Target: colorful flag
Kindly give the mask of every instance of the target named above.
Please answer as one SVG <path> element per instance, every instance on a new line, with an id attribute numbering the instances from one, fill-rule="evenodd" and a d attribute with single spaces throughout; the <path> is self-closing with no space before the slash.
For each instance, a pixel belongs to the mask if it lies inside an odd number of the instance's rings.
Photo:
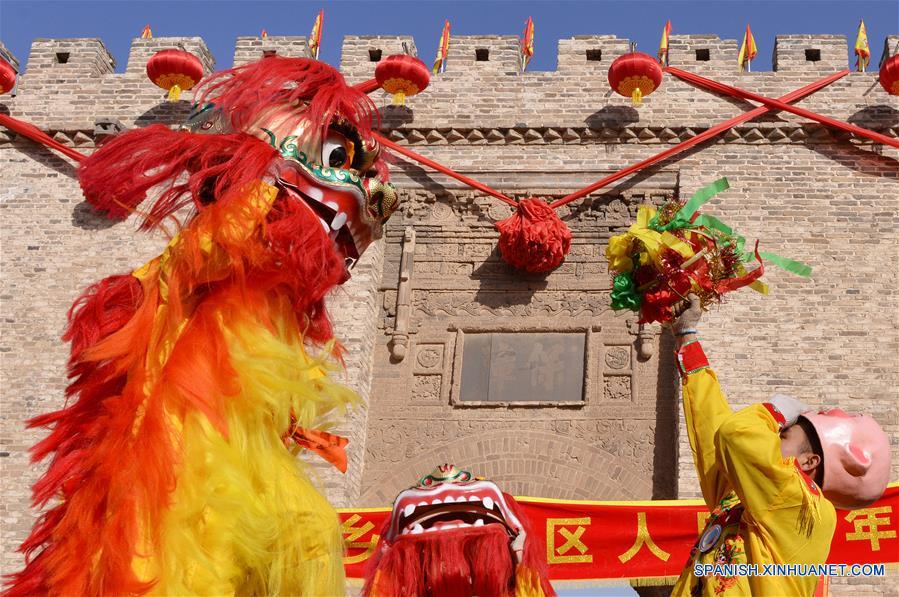
<path id="1" fill-rule="evenodd" d="M 448 49 L 450 38 L 450 22 L 446 19 L 442 32 L 438 46 L 435 61 L 432 68 L 432 73 L 445 72 L 448 53 Z"/>
<path id="2" fill-rule="evenodd" d="M 870 48 L 867 37 L 865 25 L 863 20 L 861 19 L 856 40 L 854 51 L 857 57 L 856 68 L 857 72 L 864 72 L 866 69 L 870 61 Z"/>
<path id="3" fill-rule="evenodd" d="M 521 57 L 522 71 L 526 70 L 528 64 L 534 53 L 534 25 L 532 17 L 529 17 L 522 36 L 521 45 Z"/>
<path id="4" fill-rule="evenodd" d="M 268 36 L 266 28 L 261 31 L 260 37 L 265 40 Z"/>
<path id="5" fill-rule="evenodd" d="M 323 9 L 321 9 L 315 20 L 309 39 L 308 45 L 312 57 L 317 60 L 318 58 L 322 33 L 323 15 Z"/>
<path id="6" fill-rule="evenodd" d="M 741 72 L 751 68 L 750 62 L 757 54 L 757 47 L 749 25 L 747 24 L 746 30 L 739 54 L 738 61 Z"/>
<path id="7" fill-rule="evenodd" d="M 142 31 L 141 35 L 140 36 L 141 39 L 150 39 L 153 37 L 151 29 L 149 24 L 147 24 Z"/>
<path id="8" fill-rule="evenodd" d="M 658 60 L 662 66 L 668 66 L 668 59 L 669 39 L 671 27 L 671 23 L 669 19 L 664 27 L 658 52 Z"/>

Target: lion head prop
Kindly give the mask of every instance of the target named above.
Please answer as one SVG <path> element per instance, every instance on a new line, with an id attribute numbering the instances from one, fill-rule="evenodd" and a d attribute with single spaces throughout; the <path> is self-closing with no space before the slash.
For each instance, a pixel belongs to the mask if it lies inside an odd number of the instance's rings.
<path id="1" fill-rule="evenodd" d="M 547 596 L 555 594 L 547 578 L 545 563 L 535 542 L 529 539 L 529 526 L 513 497 L 501 491 L 496 484 L 448 464 L 438 467 L 414 486 L 400 493 L 395 499 L 391 515 L 382 531 L 383 541 L 366 574 L 364 595 L 377 597 L 440 595 Z"/>

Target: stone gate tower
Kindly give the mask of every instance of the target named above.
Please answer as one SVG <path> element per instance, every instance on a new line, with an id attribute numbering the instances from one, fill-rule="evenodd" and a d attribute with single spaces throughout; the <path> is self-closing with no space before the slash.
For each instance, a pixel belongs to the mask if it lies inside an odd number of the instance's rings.
<path id="1" fill-rule="evenodd" d="M 789 114 L 777 113 L 746 123 L 705 144 L 589 196 L 559 212 L 575 235 L 571 252 L 562 267 L 542 277 L 510 270 L 498 256 L 493 224 L 509 215 L 508 207 L 404 159 L 396 159 L 392 175 L 405 200 L 382 241 L 372 246 L 330 304 L 347 354 L 347 380 L 364 402 L 338 431 L 350 438 L 350 472 L 344 477 L 320 470 L 331 498 L 338 505 L 380 506 L 439 462 L 453 461 L 489 477 L 511 493 L 561 498 L 630 500 L 697 496 L 697 485 L 682 424 L 670 341 L 655 328 L 609 310 L 610 280 L 603 255 L 607 239 L 629 225 L 639 204 L 687 194 L 723 175 L 732 185 L 706 208 L 771 250 L 801 259 L 815 268 L 811 280 L 766 272 L 773 294 L 736 293 L 703 321 L 704 344 L 733 404 L 743 405 L 783 391 L 814 405 L 832 403 L 873 412 L 891 436 L 899 439 L 899 292 L 896 263 L 899 152 L 834 132 Z M 375 93 L 389 137 L 513 196 L 554 199 L 749 109 L 751 104 L 701 91 L 671 77 L 638 109 L 611 91 L 605 77 L 611 61 L 628 50 L 628 39 L 589 35 L 559 41 L 557 71 L 519 73 L 515 37 L 453 37 L 446 71 L 403 108 L 391 107 L 387 95 Z M 108 275 L 131 270 L 159 252 L 165 239 L 135 234 L 133 221 L 113 225 L 92 214 L 83 202 L 71 163 L 9 133 L 0 132 L 0 212 L 3 224 L 0 342 L 2 359 L 3 570 L 20 567 L 15 548 L 32 525 L 28 488 L 38 474 L 25 452 L 41 435 L 24 429 L 22 421 L 63 404 L 66 348 L 59 339 L 69 305 L 86 285 Z M 35 124 L 62 142 L 89 152 L 111 131 L 158 122 L 178 124 L 190 102 L 167 103 L 143 73 L 153 52 L 178 45 L 197 55 L 210 72 L 214 61 L 200 38 L 135 39 L 124 73 L 116 73 L 111 55 L 99 39 L 36 39 L 15 96 L 0 97 L 0 109 Z M 838 36 L 779 35 L 774 47 L 774 72 L 736 73 L 737 42 L 706 35 L 671 36 L 670 64 L 775 98 L 846 66 L 847 40 Z M 882 92 L 872 73 L 851 73 L 801 103 L 809 109 L 899 137 L 899 100 Z M 347 37 L 340 66 L 351 82 L 371 78 L 376 61 L 400 50 L 410 37 Z M 304 37 L 239 38 L 233 60 L 241 64 L 273 51 L 290 57 L 306 54 Z M 887 592 L 888 584 L 865 578 L 852 592 Z M 887 39 L 886 53 L 896 48 L 899 35 Z"/>

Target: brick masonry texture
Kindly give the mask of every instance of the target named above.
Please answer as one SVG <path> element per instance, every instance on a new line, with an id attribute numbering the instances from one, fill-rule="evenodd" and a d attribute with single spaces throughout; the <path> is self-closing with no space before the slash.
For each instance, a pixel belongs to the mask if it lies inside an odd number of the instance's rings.
<path id="1" fill-rule="evenodd" d="M 338 505 L 382 505 L 440 462 L 453 461 L 494 480 L 511 493 L 582 499 L 695 498 L 697 485 L 685 432 L 668 337 L 611 312 L 604 249 L 609 236 L 626 228 L 641 203 L 688 195 L 722 175 L 732 186 L 705 207 L 768 250 L 805 261 L 815 268 L 810 280 L 769 269 L 770 297 L 739 291 L 705 317 L 702 326 L 705 348 L 735 408 L 780 391 L 815 405 L 833 404 L 874 413 L 894 440 L 894 479 L 899 478 L 899 356 L 897 254 L 899 153 L 786 113 L 759 118 L 559 211 L 574 233 L 572 251 L 561 268 L 542 278 L 512 272 L 497 256 L 494 222 L 510 215 L 508 207 L 399 157 L 392 171 L 405 203 L 329 304 L 339 337 L 347 349 L 345 382 L 359 393 L 362 402 L 337 430 L 350 438 L 347 476 L 312 464 L 331 500 Z M 519 73 L 514 36 L 453 37 L 446 73 L 436 76 L 427 91 L 398 109 L 381 91 L 373 94 L 391 138 L 516 197 L 556 198 L 751 108 L 752 104 L 698 90 L 669 76 L 639 109 L 610 90 L 606 79 L 610 62 L 628 50 L 628 40 L 609 36 L 582 36 L 559 41 L 557 71 Z M 43 469 L 28 462 L 27 449 L 44 434 L 24 428 L 25 419 L 62 406 L 67 348 L 59 340 L 69 305 L 85 286 L 107 275 L 131 270 L 162 251 L 166 238 L 136 233 L 133 219 L 114 225 L 92 214 L 80 195 L 72 163 L 10 133 L 0 132 L 2 247 L 0 251 L 0 388 L 0 461 L 4 482 L 0 511 L 3 573 L 22 565 L 16 550 L 36 515 L 29 507 L 30 485 Z M 0 109 L 34 123 L 59 140 L 90 153 L 96 144 L 95 123 L 100 118 L 119 120 L 125 127 L 180 123 L 191 99 L 171 105 L 145 75 L 145 62 L 158 50 L 180 46 L 196 54 L 211 73 L 215 63 L 201 38 L 134 40 L 124 73 L 116 73 L 111 55 L 99 39 L 35 39 L 14 96 L 0 96 Z M 586 335 L 585 401 L 582 405 L 474 406 L 457 404 L 461 339 L 470 331 L 575 331 Z M 671 36 L 671 65 L 776 98 L 846 66 L 846 39 L 838 36 L 785 35 L 775 41 L 774 72 L 736 73 L 738 42 L 709 35 Z M 898 137 L 899 101 L 881 90 L 874 73 L 852 73 L 799 103 L 802 107 Z M 373 49 L 387 56 L 415 42 L 410 36 L 346 37 L 341 69 L 353 83 L 373 76 Z M 305 37 L 238 38 L 232 61 L 240 65 L 272 51 L 289 57 L 306 55 Z M 898 594 L 888 578 L 834 581 L 833 595 Z M 884 40 L 887 53 L 897 46 L 899 35 Z M 820 60 L 807 61 L 806 50 L 819 50 Z M 487 50 L 488 61 L 476 61 L 476 50 Z"/>

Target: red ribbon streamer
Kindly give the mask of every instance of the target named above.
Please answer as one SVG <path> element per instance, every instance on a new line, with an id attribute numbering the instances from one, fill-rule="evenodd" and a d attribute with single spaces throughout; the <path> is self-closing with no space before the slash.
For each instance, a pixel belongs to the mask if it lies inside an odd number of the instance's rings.
<path id="1" fill-rule="evenodd" d="M 551 204 L 554 209 L 583 197 L 609 184 L 687 149 L 719 134 L 737 125 L 760 116 L 775 109 L 767 106 L 762 106 L 721 123 L 693 137 L 655 155 L 612 174 L 581 190 L 573 193 Z M 845 69 L 790 93 L 779 99 L 783 102 L 794 102 L 824 87 L 848 74 L 849 70 Z"/>
<path id="2" fill-rule="evenodd" d="M 729 95 L 758 102 L 772 108 L 792 113 L 805 118 L 816 121 L 822 124 L 864 137 L 880 143 L 899 148 L 899 140 L 884 135 L 871 130 L 815 113 L 808 110 L 790 105 L 780 100 L 772 99 L 738 88 L 711 80 L 701 76 L 672 67 L 666 67 L 665 71 L 683 80 L 701 87 Z"/>
<path id="3" fill-rule="evenodd" d="M 510 205 L 516 206 L 518 202 L 484 184 L 458 173 L 443 165 L 408 149 L 396 143 L 377 133 L 372 134 L 381 144 L 390 149 L 422 164 L 456 179 L 470 187 L 474 188 L 494 197 Z"/>
<path id="4" fill-rule="evenodd" d="M 0 125 L 4 126 L 10 130 L 40 144 L 55 150 L 78 162 L 83 161 L 87 156 L 55 140 L 32 124 L 25 122 L 4 114 L 0 114 Z"/>

